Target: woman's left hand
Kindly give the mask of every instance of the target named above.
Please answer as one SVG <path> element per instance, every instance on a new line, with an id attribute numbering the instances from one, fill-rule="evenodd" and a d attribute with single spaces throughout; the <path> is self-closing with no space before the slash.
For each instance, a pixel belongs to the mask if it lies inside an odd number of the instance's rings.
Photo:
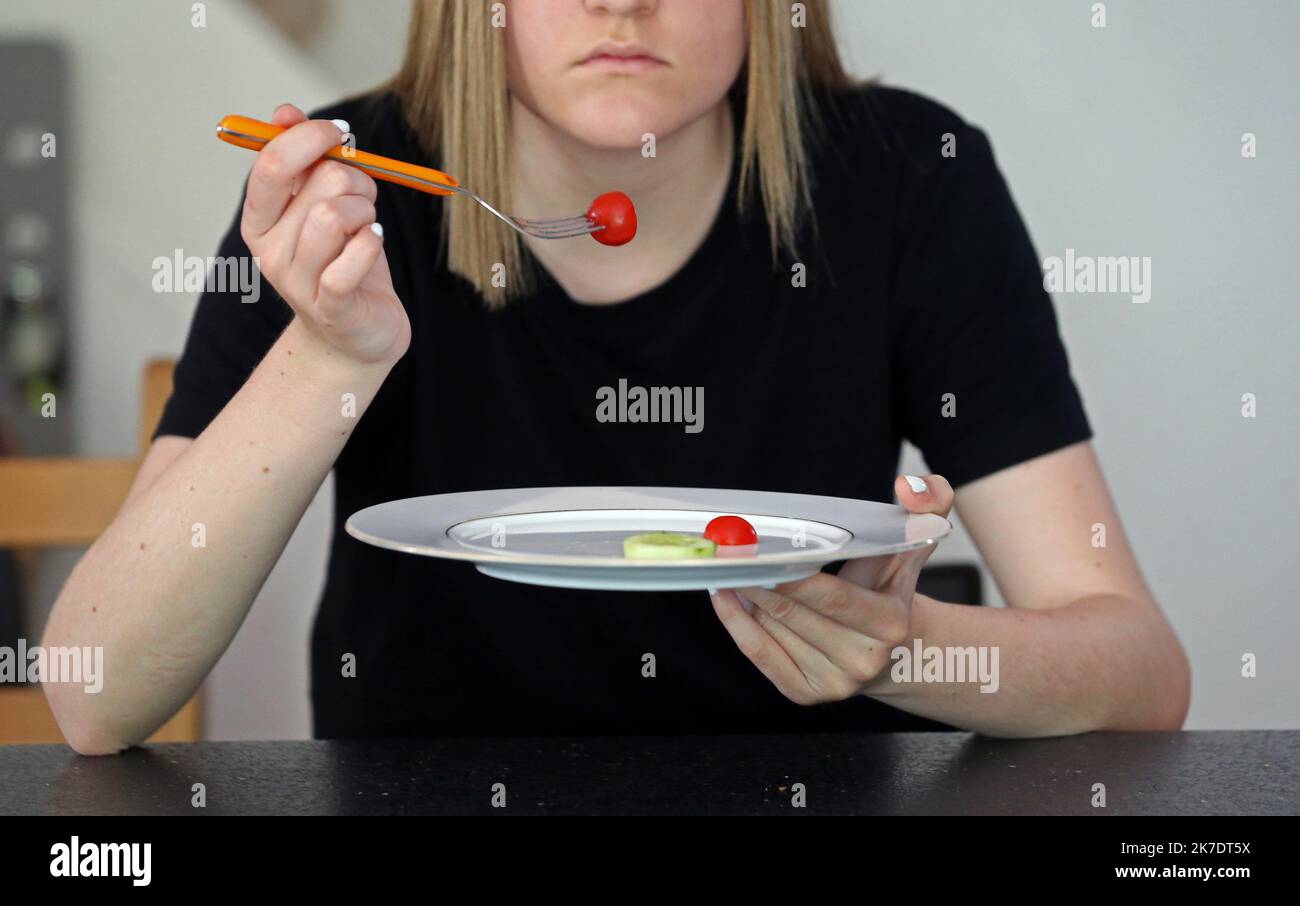
<path id="1" fill-rule="evenodd" d="M 849 560 L 836 575 L 821 573 L 799 581 L 778 585 L 774 589 L 748 588 L 718 591 L 711 596 L 716 614 L 743 654 L 793 703 L 808 705 L 846 699 L 862 693 L 887 669 L 893 647 L 910 642 L 914 634 L 913 602 L 918 574 L 936 546 L 931 546 L 890 556 Z M 943 476 L 931 475 L 923 477 L 924 489 L 915 491 L 906 476 L 896 479 L 895 489 L 901 505 L 913 513 L 933 513 L 947 517 L 955 494 Z"/>

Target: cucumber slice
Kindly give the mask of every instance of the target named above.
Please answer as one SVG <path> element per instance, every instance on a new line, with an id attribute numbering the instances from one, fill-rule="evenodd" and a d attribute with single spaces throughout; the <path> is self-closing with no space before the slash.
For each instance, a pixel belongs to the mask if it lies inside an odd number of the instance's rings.
<path id="1" fill-rule="evenodd" d="M 634 559 L 686 559 L 709 558 L 715 556 L 716 546 L 714 542 L 697 536 L 668 532 L 653 532 L 629 536 L 623 542 L 625 558 Z"/>

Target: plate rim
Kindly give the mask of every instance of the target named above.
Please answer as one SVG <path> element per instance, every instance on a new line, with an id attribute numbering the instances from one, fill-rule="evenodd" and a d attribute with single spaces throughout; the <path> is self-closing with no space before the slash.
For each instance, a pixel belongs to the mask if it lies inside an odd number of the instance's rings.
<path id="1" fill-rule="evenodd" d="M 676 570 L 717 566 L 719 559 L 647 560 L 509 552 L 496 553 L 480 550 L 443 548 L 425 544 L 414 544 L 383 538 L 359 528 L 354 521 L 361 514 L 393 504 L 486 493 L 502 494 L 575 491 L 662 494 L 705 492 L 781 495 L 839 502 L 856 506 L 868 505 L 888 508 L 911 519 L 937 520 L 934 531 L 927 532 L 924 537 L 881 546 L 879 550 L 840 556 L 860 537 L 851 527 L 835 524 L 852 535 L 846 546 L 834 551 L 822 550 L 763 555 L 762 557 L 728 559 L 728 564 L 741 568 L 767 564 L 827 563 L 867 556 L 888 556 L 935 545 L 953 531 L 950 519 L 931 513 L 913 514 L 896 505 L 876 501 L 792 492 L 739 489 L 638 486 L 548 486 L 529 488 L 490 489 L 415 496 L 377 503 L 353 512 L 345 521 L 345 533 L 360 541 L 382 549 L 420 556 L 477 563 L 567 567 L 595 567 L 621 569 Z M 468 521 L 506 515 L 523 515 L 540 512 L 565 512 L 602 508 L 587 506 L 483 513 L 459 518 L 440 528 L 445 536 L 450 527 Z M 678 505 L 673 507 L 633 506 L 610 506 L 602 509 L 640 510 L 671 509 L 700 512 L 720 512 L 718 508 Z M 828 524 L 825 520 L 807 517 L 807 521 Z"/>

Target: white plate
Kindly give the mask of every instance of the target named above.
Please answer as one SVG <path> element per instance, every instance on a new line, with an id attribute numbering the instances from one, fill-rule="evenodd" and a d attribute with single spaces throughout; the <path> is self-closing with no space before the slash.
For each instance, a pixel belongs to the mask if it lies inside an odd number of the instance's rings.
<path id="1" fill-rule="evenodd" d="M 585 589 L 656 591 L 765 586 L 812 576 L 830 561 L 886 555 L 934 544 L 952 530 L 948 520 L 933 514 L 914 515 L 897 506 L 853 499 L 783 493 L 714 489 L 637 487 L 557 487 L 464 492 L 403 499 L 369 507 L 354 513 L 346 522 L 346 532 L 363 542 L 407 553 L 473 562 L 485 575 L 528 584 Z M 759 536 L 758 552 L 749 556 L 675 560 L 634 560 L 623 557 L 622 542 L 629 535 L 653 531 L 674 531 L 700 535 L 713 516 L 738 514 L 753 524 Z"/>

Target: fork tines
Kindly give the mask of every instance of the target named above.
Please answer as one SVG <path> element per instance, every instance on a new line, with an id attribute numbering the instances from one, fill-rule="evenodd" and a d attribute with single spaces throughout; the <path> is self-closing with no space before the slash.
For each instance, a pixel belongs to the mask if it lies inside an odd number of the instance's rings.
<path id="1" fill-rule="evenodd" d="M 584 215 L 574 217 L 562 218 L 513 218 L 520 228 L 537 237 L 550 239 L 567 238 L 590 233 L 605 228 L 595 224 Z"/>

